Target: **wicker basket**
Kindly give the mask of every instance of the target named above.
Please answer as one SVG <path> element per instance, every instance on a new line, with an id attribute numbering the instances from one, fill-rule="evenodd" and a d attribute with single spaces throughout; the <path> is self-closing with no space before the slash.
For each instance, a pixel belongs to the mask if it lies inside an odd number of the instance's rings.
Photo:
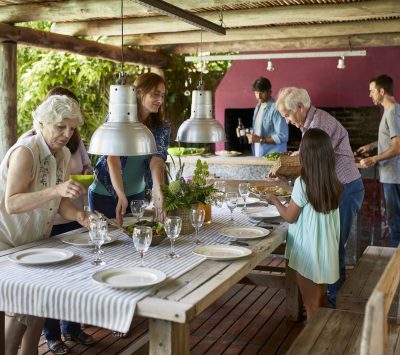
<path id="1" fill-rule="evenodd" d="M 186 235 L 191 234 L 195 232 L 195 228 L 192 225 L 190 219 L 190 209 L 179 208 L 172 211 L 168 212 L 168 216 L 177 216 L 182 218 L 182 222 L 181 235 Z"/>
<path id="2" fill-rule="evenodd" d="M 271 168 L 271 173 L 281 175 L 287 177 L 296 177 L 300 175 L 301 173 L 301 167 L 299 155 L 292 156 L 286 155 L 281 155 L 275 163 Z"/>

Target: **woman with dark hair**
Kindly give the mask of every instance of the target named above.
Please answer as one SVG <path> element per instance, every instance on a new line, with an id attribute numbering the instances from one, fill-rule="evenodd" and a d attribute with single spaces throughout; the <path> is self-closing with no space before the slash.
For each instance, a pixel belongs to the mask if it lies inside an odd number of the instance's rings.
<path id="1" fill-rule="evenodd" d="M 134 83 L 137 91 L 139 121 L 147 126 L 153 133 L 156 143 L 158 152 L 150 156 L 131 156 L 127 157 L 109 156 L 101 156 L 95 168 L 96 179 L 89 189 L 89 205 L 91 210 L 96 210 L 111 218 L 116 217 L 118 223 L 121 224 L 130 202 L 134 200 L 143 199 L 145 188 L 152 190 L 152 197 L 158 220 L 163 218 L 162 210 L 163 198 L 159 185 L 164 182 L 164 166 L 167 155 L 170 133 L 170 125 L 165 122 L 165 104 L 166 82 L 161 76 L 150 72 L 140 76 Z"/>
<path id="2" fill-rule="evenodd" d="M 276 196 L 272 195 L 267 198 L 268 202 L 275 205 L 283 218 L 290 223 L 287 238 L 285 256 L 288 261 L 288 266 L 296 271 L 296 280 L 302 296 L 308 321 L 318 307 L 326 306 L 328 302 L 326 292 L 327 285 L 336 282 L 339 278 L 339 263 L 338 256 L 340 235 L 339 218 L 339 205 L 340 197 L 343 187 L 337 177 L 335 170 L 335 155 L 329 135 L 321 129 L 313 128 L 304 133 L 300 149 L 300 160 L 302 165 L 301 176 L 296 179 L 291 199 L 287 207 L 282 204 Z"/>

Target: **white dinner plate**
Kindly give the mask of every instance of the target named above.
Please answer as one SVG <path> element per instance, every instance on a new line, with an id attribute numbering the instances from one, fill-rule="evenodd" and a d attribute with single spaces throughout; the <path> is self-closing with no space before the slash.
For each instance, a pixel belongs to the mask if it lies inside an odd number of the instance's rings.
<path id="1" fill-rule="evenodd" d="M 241 155 L 243 153 L 236 151 L 229 151 L 223 150 L 221 151 L 217 151 L 216 150 L 215 155 L 220 156 L 230 157 L 235 156 Z"/>
<path id="2" fill-rule="evenodd" d="M 246 200 L 246 205 L 249 205 L 254 204 L 259 202 L 261 200 L 258 198 L 252 197 L 248 197 Z M 240 197 L 238 200 L 237 206 L 238 204 L 238 206 L 242 206 L 244 205 L 244 201 L 243 198 Z"/>
<path id="3" fill-rule="evenodd" d="M 271 205 L 271 206 L 262 207 L 248 208 L 247 211 L 243 211 L 243 213 L 247 215 L 250 218 L 256 219 L 269 218 L 281 216 L 275 206 Z"/>
<path id="4" fill-rule="evenodd" d="M 72 251 L 58 248 L 37 248 L 35 249 L 31 249 L 18 252 L 8 256 L 9 260 L 20 264 L 31 265 L 51 264 L 61 262 L 70 259 L 75 255 Z"/>
<path id="5" fill-rule="evenodd" d="M 225 245 L 206 245 L 197 247 L 192 251 L 197 255 L 202 256 L 214 260 L 231 260 L 241 258 L 249 255 L 253 252 L 249 249 L 244 247 L 239 246 Z"/>
<path id="6" fill-rule="evenodd" d="M 93 243 L 90 240 L 89 233 L 87 232 L 85 233 L 72 234 L 61 238 L 61 241 L 64 243 L 80 247 L 93 247 Z M 107 238 L 103 244 L 103 245 L 111 243 L 118 239 L 117 238 L 117 237 L 113 235 L 108 235 Z"/>
<path id="7" fill-rule="evenodd" d="M 243 226 L 239 227 L 227 227 L 223 228 L 218 232 L 221 234 L 228 237 L 238 239 L 254 239 L 261 238 L 266 236 L 271 232 L 268 230 L 260 227 L 252 226 Z"/>
<path id="8" fill-rule="evenodd" d="M 149 268 L 139 267 L 122 267 L 120 268 L 112 268 L 99 271 L 92 275 L 92 277 L 95 281 L 112 288 L 127 289 L 137 288 L 149 286 L 157 284 L 165 280 L 166 278 L 166 274 L 158 270 Z"/>

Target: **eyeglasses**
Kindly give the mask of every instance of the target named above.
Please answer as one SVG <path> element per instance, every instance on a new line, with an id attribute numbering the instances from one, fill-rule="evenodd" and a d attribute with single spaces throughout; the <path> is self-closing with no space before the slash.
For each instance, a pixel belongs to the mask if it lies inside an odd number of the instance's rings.
<path id="1" fill-rule="evenodd" d="M 157 92 L 159 91 L 155 92 L 153 91 L 149 93 L 151 99 L 158 100 L 163 100 L 164 102 L 165 98 L 165 93 Z"/>

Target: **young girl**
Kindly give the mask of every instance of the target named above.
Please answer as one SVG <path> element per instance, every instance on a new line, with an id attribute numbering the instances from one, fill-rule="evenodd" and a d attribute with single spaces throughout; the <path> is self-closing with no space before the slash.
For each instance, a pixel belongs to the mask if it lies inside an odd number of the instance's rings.
<path id="1" fill-rule="evenodd" d="M 300 160 L 302 165 L 301 176 L 296 179 L 291 198 L 287 208 L 282 204 L 276 196 L 272 195 L 267 198 L 268 202 L 275 205 L 283 218 L 290 223 L 287 238 L 285 256 L 288 261 L 288 266 L 296 271 L 296 280 L 302 296 L 307 315 L 307 322 L 319 306 L 327 305 L 326 289 L 327 284 L 331 284 L 339 279 L 339 263 L 338 252 L 340 235 L 339 218 L 339 200 L 343 185 L 338 181 L 335 169 L 335 157 L 330 138 L 324 131 L 315 128 L 309 130 L 305 133 L 301 142 L 300 153 Z"/>

